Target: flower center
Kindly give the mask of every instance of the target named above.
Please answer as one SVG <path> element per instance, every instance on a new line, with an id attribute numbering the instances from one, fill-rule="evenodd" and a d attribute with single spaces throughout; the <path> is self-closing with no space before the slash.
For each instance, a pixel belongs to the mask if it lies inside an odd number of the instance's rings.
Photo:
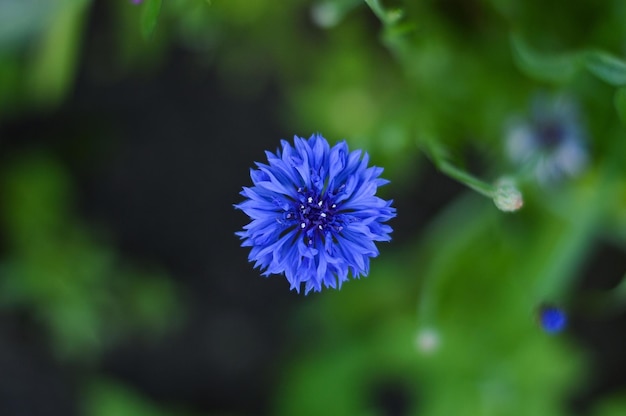
<path id="1" fill-rule="evenodd" d="M 303 233 L 306 245 L 312 245 L 315 236 L 322 236 L 328 231 L 340 231 L 343 227 L 338 223 L 337 206 L 333 201 L 332 196 L 326 195 L 323 196 L 316 192 L 298 189 L 299 200 L 294 202 L 293 208 L 286 217 L 297 222 L 297 228 Z"/>
<path id="2" fill-rule="evenodd" d="M 553 149 L 559 146 L 563 141 L 565 139 L 566 133 L 565 127 L 562 124 L 555 120 L 547 120 L 537 125 L 537 140 L 541 146 L 542 146 L 546 149 Z"/>
<path id="3" fill-rule="evenodd" d="M 327 226 L 333 222 L 334 218 L 335 204 L 329 204 L 328 198 L 323 198 L 318 195 L 313 197 L 310 193 L 299 192 L 304 196 L 300 201 L 298 208 L 296 217 L 299 221 L 299 227 L 304 230 L 307 231 L 314 229 L 320 230 L 324 230 Z"/>

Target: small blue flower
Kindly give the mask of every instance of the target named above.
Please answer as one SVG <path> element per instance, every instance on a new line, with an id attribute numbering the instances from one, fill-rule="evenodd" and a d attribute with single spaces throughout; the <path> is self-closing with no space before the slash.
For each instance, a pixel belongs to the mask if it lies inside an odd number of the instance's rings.
<path id="1" fill-rule="evenodd" d="M 318 133 L 308 140 L 294 136 L 294 146 L 283 140 L 276 153 L 266 152 L 268 164 L 256 163 L 257 169 L 251 169 L 250 174 L 254 186 L 243 188 L 241 195 L 248 199 L 234 206 L 247 214 L 251 220 L 237 235 L 243 240 L 242 247 L 252 247 L 248 259 L 267 276 L 271 274 L 284 274 L 293 289 L 299 293 L 301 284 L 305 283 L 305 292 L 320 291 L 323 287 L 338 288 L 347 280 L 349 271 L 354 278 L 367 275 L 369 271 L 369 259 L 379 254 L 375 241 L 390 241 L 391 227 L 383 223 L 396 216 L 391 202 L 375 196 L 378 187 L 389 182 L 379 177 L 383 170 L 379 167 L 368 167 L 369 156 L 359 150 L 350 152 L 345 141 L 332 146 Z"/>
<path id="2" fill-rule="evenodd" d="M 566 176 L 574 176 L 580 173 L 587 165 L 586 136 L 576 105 L 571 99 L 561 96 L 551 99 L 544 96 L 538 96 L 533 103 L 531 117 L 527 120 L 518 120 L 509 126 L 506 136 L 506 148 L 509 158 L 515 163 L 522 165 L 530 164 L 538 182 L 544 185 L 556 182 Z"/>
<path id="3" fill-rule="evenodd" d="M 545 305 L 540 308 L 539 313 L 539 319 L 541 327 L 548 333 L 555 334 L 560 332 L 566 328 L 567 322 L 567 317 L 564 311 L 559 308 L 552 306 Z"/>

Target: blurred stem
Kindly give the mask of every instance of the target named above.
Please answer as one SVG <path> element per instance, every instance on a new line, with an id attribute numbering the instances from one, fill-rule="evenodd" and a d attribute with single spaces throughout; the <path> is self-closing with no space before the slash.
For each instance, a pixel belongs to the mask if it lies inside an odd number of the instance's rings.
<path id="1" fill-rule="evenodd" d="M 445 161 L 442 161 L 437 164 L 438 168 L 449 176 L 464 184 L 475 191 L 489 198 L 492 198 L 494 190 L 493 186 L 486 183 L 477 178 Z"/>
<path id="2" fill-rule="evenodd" d="M 383 24 L 387 24 L 387 15 L 385 11 L 378 0 L 365 0 L 365 2 L 379 19 L 380 19 Z"/>
<path id="3" fill-rule="evenodd" d="M 388 48 L 394 52 L 399 60 L 406 61 L 409 55 L 409 50 L 404 37 L 406 33 L 412 30 L 412 26 L 408 25 L 402 26 L 398 24 L 403 16 L 401 9 L 389 10 L 385 10 L 382 6 L 379 0 L 365 0 L 366 3 L 383 24 L 384 28 L 384 34 L 383 39 Z M 486 183 L 465 171 L 455 166 L 445 158 L 445 152 L 441 146 L 430 139 L 427 145 L 429 155 L 438 169 L 452 178 L 462 183 L 480 194 L 489 198 L 493 198 L 495 190 L 494 186 Z"/>
<path id="4" fill-rule="evenodd" d="M 404 60 L 409 56 L 409 48 L 404 38 L 405 34 L 413 30 L 412 24 L 399 24 L 404 14 L 401 9 L 385 10 L 378 0 L 364 0 L 365 2 L 382 23 L 384 28 L 383 33 L 383 43 L 395 54 L 397 59 Z"/>
<path id="5" fill-rule="evenodd" d="M 427 153 L 437 168 L 444 173 L 482 195 L 489 198 L 493 198 L 495 190 L 494 186 L 487 183 L 479 179 L 465 171 L 455 166 L 448 161 L 445 156 L 445 150 L 437 143 L 431 140 L 427 145 Z"/>

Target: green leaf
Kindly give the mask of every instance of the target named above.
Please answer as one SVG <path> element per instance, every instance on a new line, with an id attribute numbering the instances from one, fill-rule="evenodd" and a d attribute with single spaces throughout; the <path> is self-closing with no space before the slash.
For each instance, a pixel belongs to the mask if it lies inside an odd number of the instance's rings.
<path id="1" fill-rule="evenodd" d="M 32 50 L 32 63 L 23 74 L 26 84 L 27 92 L 34 103 L 44 106 L 53 106 L 61 100 L 74 81 L 77 59 L 80 48 L 81 35 L 85 21 L 85 14 L 87 3 L 83 1 L 75 1 L 52 15 L 54 17 L 44 32 L 45 36 L 40 36 Z"/>
<path id="2" fill-rule="evenodd" d="M 511 43 L 514 59 L 518 67 L 528 75 L 534 78 L 545 81 L 559 83 L 564 83 L 570 81 L 583 64 L 583 56 L 579 53 L 568 53 L 555 55 L 553 54 L 541 53 L 533 49 L 517 34 L 511 34 Z"/>
<path id="3" fill-rule="evenodd" d="M 614 97 L 614 104 L 617 111 L 619 117 L 622 123 L 626 123 L 626 87 L 622 87 L 617 90 Z"/>
<path id="4" fill-rule="evenodd" d="M 90 416 L 108 416 L 112 415 L 123 416 L 162 416 L 170 414 L 148 398 L 133 390 L 111 380 L 102 378 L 92 380 L 84 388 L 84 413 Z"/>
<path id="5" fill-rule="evenodd" d="M 614 86 L 622 86 L 626 85 L 626 63 L 625 61 L 605 52 L 599 51 L 589 51 L 586 55 L 586 66 L 588 70 L 602 80 Z"/>
<path id="6" fill-rule="evenodd" d="M 161 8 L 161 0 L 146 0 L 142 10 L 141 17 L 141 28 L 142 34 L 146 39 L 150 38 L 154 31 L 158 20 Z"/>

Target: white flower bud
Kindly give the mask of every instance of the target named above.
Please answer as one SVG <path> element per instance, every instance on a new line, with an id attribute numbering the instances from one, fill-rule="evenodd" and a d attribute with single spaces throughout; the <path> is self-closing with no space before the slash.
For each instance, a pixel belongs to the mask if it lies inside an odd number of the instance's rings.
<path id="1" fill-rule="evenodd" d="M 519 210 L 523 205 L 523 197 L 521 191 L 516 186 L 514 181 L 508 178 L 501 178 L 496 184 L 496 188 L 493 194 L 493 200 L 497 208 L 505 212 L 513 212 Z"/>

